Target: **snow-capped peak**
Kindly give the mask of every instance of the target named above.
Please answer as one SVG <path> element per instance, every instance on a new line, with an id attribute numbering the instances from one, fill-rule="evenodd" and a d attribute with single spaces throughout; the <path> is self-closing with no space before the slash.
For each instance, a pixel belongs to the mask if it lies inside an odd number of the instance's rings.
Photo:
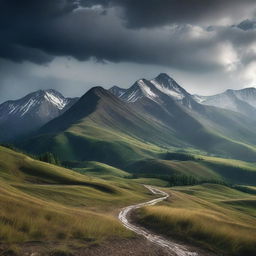
<path id="1" fill-rule="evenodd" d="M 21 134 L 25 134 L 37 129 L 51 120 L 57 117 L 65 111 L 71 107 L 77 102 L 78 98 L 66 98 L 61 94 L 59 92 L 52 89 L 47 90 L 39 90 L 31 93 L 20 99 L 7 101 L 1 104 L 0 105 L 0 123 L 1 127 L 7 127 L 6 130 L 7 132 L 10 128 L 11 133 L 4 139 L 14 138 L 16 136 L 20 136 Z"/>
<path id="2" fill-rule="evenodd" d="M 110 90 L 113 94 L 119 97 L 123 100 L 129 102 L 134 102 L 141 98 L 145 97 L 150 99 L 159 103 L 163 101 L 160 100 L 162 94 L 167 95 L 178 101 L 182 101 L 186 96 L 190 96 L 190 94 L 186 92 L 183 88 L 178 85 L 176 81 L 164 73 L 160 73 L 156 78 L 151 80 L 141 79 L 135 82 L 135 84 L 128 89 L 123 89 L 114 86 Z"/>
<path id="3" fill-rule="evenodd" d="M 120 98 L 125 101 L 130 102 L 135 102 L 139 99 L 143 98 L 144 97 L 149 98 L 155 101 L 156 101 L 157 97 L 158 97 L 153 91 L 151 87 L 152 86 L 149 81 L 148 81 L 144 79 L 141 79 L 137 81 L 136 80 L 135 84 L 125 91 L 125 92 Z"/>
<path id="4" fill-rule="evenodd" d="M 158 97 L 157 96 L 152 90 L 148 84 L 146 83 L 144 83 L 146 82 L 142 79 L 138 81 L 138 84 L 142 91 L 145 96 L 154 100 L 156 100 L 154 99 Z"/>
<path id="5" fill-rule="evenodd" d="M 256 88 L 252 87 L 248 87 L 250 88 L 246 88 L 239 90 L 233 90 L 234 95 L 239 99 L 243 101 L 245 101 L 250 105 L 255 108 L 256 108 Z"/>
<path id="6" fill-rule="evenodd" d="M 255 112 L 256 104 L 256 88 L 250 87 L 252 88 L 247 88 L 239 90 L 235 90 L 229 89 L 222 93 L 211 96 L 205 96 L 193 95 L 194 100 L 201 104 L 213 106 L 230 110 L 238 112 L 246 115 L 251 116 L 251 114 Z"/>
<path id="7" fill-rule="evenodd" d="M 175 80 L 170 77 L 166 74 L 164 73 L 159 74 L 156 78 L 151 80 L 150 82 L 160 91 L 165 94 L 172 97 L 177 100 L 181 100 L 186 96 L 185 93 L 186 93 L 185 90 L 178 85 Z"/>
<path id="8" fill-rule="evenodd" d="M 45 93 L 44 98 L 54 105 L 60 110 L 61 110 L 65 107 L 68 102 L 68 100 L 61 95 L 61 94 L 56 91 L 52 90 L 45 90 Z"/>
<path id="9" fill-rule="evenodd" d="M 57 110 L 55 111 L 61 111 L 70 103 L 70 99 L 64 97 L 63 95 L 56 91 L 52 89 L 47 89 L 49 90 L 41 90 L 31 93 L 20 99 L 11 101 L 8 101 L 0 105 L 0 119 L 5 118 L 10 115 L 18 117 L 22 117 L 26 115 L 28 113 L 36 112 L 43 104 L 50 104 L 49 107 L 52 105 L 52 108 Z"/>

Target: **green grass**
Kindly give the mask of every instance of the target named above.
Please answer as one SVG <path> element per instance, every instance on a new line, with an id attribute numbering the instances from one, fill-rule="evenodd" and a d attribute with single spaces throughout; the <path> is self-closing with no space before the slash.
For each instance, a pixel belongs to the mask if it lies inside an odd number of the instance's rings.
<path id="1" fill-rule="evenodd" d="M 147 226 L 165 235 L 195 243 L 219 254 L 230 255 L 242 255 L 251 256 L 256 254 L 256 196 L 220 185 L 208 184 L 190 187 L 179 187 L 167 190 L 171 195 L 168 201 L 156 206 L 146 207 L 138 211 L 137 219 L 143 225 Z"/>
<path id="2" fill-rule="evenodd" d="M 144 106 L 137 111 L 115 98 L 113 95 L 102 88 L 95 88 L 90 90 L 70 109 L 59 117 L 53 120 L 41 128 L 36 135 L 22 142 L 17 142 L 20 148 L 24 149 L 31 153 L 38 154 L 47 152 L 51 152 L 58 156 L 61 160 L 76 161 L 93 161 L 102 162 L 123 169 L 133 162 L 142 160 L 148 158 L 156 158 L 167 149 L 192 149 L 228 157 L 253 161 L 256 156 L 256 148 L 252 145 L 248 145 L 242 140 L 223 136 L 219 131 L 210 127 L 202 125 L 192 113 L 188 113 L 172 101 L 165 101 L 165 109 L 159 108 L 155 106 Z M 229 112 L 226 112 L 222 115 L 216 113 L 216 109 L 204 106 L 203 109 L 213 113 L 213 117 L 221 120 L 222 126 L 229 117 L 225 114 L 233 115 Z M 237 116 L 238 120 L 229 120 L 228 127 L 233 127 L 241 118 Z M 240 131 L 249 133 L 248 137 L 255 135 L 256 132 L 248 132 L 243 124 Z M 149 111 L 152 107 L 155 111 Z"/>
<path id="3" fill-rule="evenodd" d="M 132 175 L 131 174 L 122 170 L 103 163 L 92 161 L 87 161 L 89 162 L 84 162 L 79 165 L 84 166 L 81 168 L 74 168 L 77 172 L 82 173 L 88 175 L 104 178 L 110 178 L 115 177 L 128 178 Z"/>
<path id="4" fill-rule="evenodd" d="M 131 164 L 127 167 L 127 171 L 128 171 L 139 177 L 156 178 L 164 179 L 168 181 L 171 176 L 191 176 L 196 178 L 199 182 L 214 181 L 222 181 L 228 183 L 235 184 L 252 185 L 256 185 L 256 169 L 255 164 L 237 160 L 220 158 L 215 157 L 211 157 L 200 155 L 195 155 L 196 160 L 187 160 L 189 161 L 154 159 L 146 159 L 135 162 Z"/>
<path id="5" fill-rule="evenodd" d="M 86 242 L 95 241 L 100 241 L 109 237 L 109 233 L 113 237 L 127 237 L 131 236 L 127 230 L 123 229 L 113 216 L 105 214 L 101 214 L 84 210 L 77 209 L 69 207 L 65 207 L 59 204 L 47 202 L 34 197 L 30 197 L 18 191 L 12 190 L 17 195 L 9 194 L 5 189 L 4 196 L 0 195 L 0 204 L 1 208 L 0 219 L 0 238 L 1 242 L 10 243 L 19 243 L 37 240 L 38 241 L 63 241 L 72 239 Z"/>
<path id="6" fill-rule="evenodd" d="M 117 209 L 133 203 L 147 200 L 153 197 L 145 188 L 129 179 L 121 178 L 126 172 L 97 163 L 88 163 L 92 169 L 96 168 L 100 171 L 101 166 L 104 176 L 109 168 L 111 172 L 106 175 L 117 174 L 117 180 L 108 180 L 78 173 L 64 168 L 35 160 L 23 154 L 22 154 L 0 146 L 0 242 L 7 244 L 18 244 L 30 241 L 60 241 L 65 244 L 68 241 L 76 240 L 84 244 L 100 242 L 104 240 L 113 238 L 117 239 L 131 237 L 132 233 L 123 227 L 114 215 L 117 213 Z"/>
<path id="7" fill-rule="evenodd" d="M 140 184 L 144 184 L 149 185 L 163 187 L 168 187 L 169 185 L 170 184 L 166 181 L 161 179 L 153 178 L 135 178 L 137 179 L 133 179 L 133 181 Z"/>
<path id="8" fill-rule="evenodd" d="M 168 182 L 162 179 L 165 175 L 183 174 L 196 176 L 202 179 L 229 177 L 245 174 L 256 173 L 253 164 L 240 161 L 203 156 L 199 156 L 200 160 L 193 161 L 159 160 L 139 161 L 130 166 L 139 173 L 152 174 L 160 174 L 160 177 L 138 177 L 120 169 L 94 161 L 72 162 L 75 171 L 35 160 L 25 155 L 0 146 L 0 243 L 13 245 L 31 241 L 54 242 L 66 245 L 68 241 L 74 241 L 86 245 L 97 243 L 113 238 L 118 239 L 129 238 L 133 236 L 131 232 L 123 227 L 115 216 L 120 208 L 132 204 L 149 200 L 154 196 L 140 184 L 145 184 L 166 187 Z M 151 226 L 159 232 L 170 236 L 174 235 L 220 253 L 229 253 L 233 255 L 255 255 L 254 247 L 256 234 L 256 197 L 254 193 L 255 187 L 249 183 L 241 187 L 246 188 L 248 193 L 242 192 L 239 185 L 236 190 L 220 185 L 206 185 L 186 187 L 163 188 L 172 193 L 169 201 L 157 206 L 144 208 L 139 214 L 140 222 Z M 228 170 L 228 175 L 222 170 Z M 255 182 L 250 177 L 251 183 Z"/>
<path id="9" fill-rule="evenodd" d="M 150 159 L 146 159 L 137 162 L 129 166 L 128 169 L 135 174 L 142 175 L 140 174 L 149 175 L 155 175 L 161 177 L 166 177 L 179 174 L 182 175 L 195 176 L 202 179 L 217 179 L 221 177 L 215 173 L 209 168 L 205 167 L 201 162 L 193 161 L 182 161 L 172 160 Z"/>

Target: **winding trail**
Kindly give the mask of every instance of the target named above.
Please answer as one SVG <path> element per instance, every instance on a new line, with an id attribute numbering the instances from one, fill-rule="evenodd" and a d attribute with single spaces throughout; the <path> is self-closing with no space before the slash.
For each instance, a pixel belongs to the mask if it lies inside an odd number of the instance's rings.
<path id="1" fill-rule="evenodd" d="M 151 242 L 158 245 L 163 248 L 166 248 L 172 255 L 179 256 L 198 256 L 200 255 L 196 252 L 192 252 L 187 248 L 183 245 L 177 244 L 177 243 L 154 234 L 150 231 L 139 226 L 130 223 L 128 219 L 128 216 L 133 210 L 146 206 L 154 205 L 161 201 L 162 201 L 168 198 L 170 196 L 167 193 L 151 186 L 145 185 L 144 186 L 148 189 L 154 194 L 161 195 L 161 197 L 154 199 L 150 201 L 126 207 L 121 210 L 118 217 L 125 227 L 133 231 L 139 235 L 141 235 Z"/>

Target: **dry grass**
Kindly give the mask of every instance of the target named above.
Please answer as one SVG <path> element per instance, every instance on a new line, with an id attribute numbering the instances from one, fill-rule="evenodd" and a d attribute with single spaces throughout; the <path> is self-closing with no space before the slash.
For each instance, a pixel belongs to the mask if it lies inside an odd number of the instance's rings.
<path id="1" fill-rule="evenodd" d="M 138 212 L 138 218 L 140 223 L 154 229 L 163 234 L 173 237 L 187 240 L 219 253 L 231 255 L 242 255 L 251 256 L 256 255 L 256 226 L 255 209 L 248 210 L 251 205 L 246 205 L 246 208 L 240 209 L 229 203 L 228 197 L 232 198 L 233 203 L 234 197 L 245 198 L 246 194 L 235 191 L 233 195 L 230 189 L 222 191 L 222 199 L 220 196 L 221 192 L 216 193 L 216 198 L 212 187 L 207 190 L 207 186 L 196 186 L 198 189 L 191 187 L 191 194 L 174 191 L 171 192 L 173 196 L 170 203 L 159 206 L 145 207 Z M 246 198 L 238 201 L 244 200 L 246 204 Z M 208 197 L 205 196 L 208 191 Z M 221 190 L 221 186 L 217 186 Z"/>
<path id="2" fill-rule="evenodd" d="M 102 240 L 111 236 L 116 237 L 128 237 L 132 234 L 125 229 L 124 229 L 115 218 L 107 214 L 101 214 L 75 208 L 67 207 L 57 204 L 44 202 L 38 199 L 22 197 L 12 198 L 5 195 L 0 197 L 0 206 L 1 210 L 0 215 L 0 241 L 10 243 L 24 242 L 33 240 L 46 241 L 75 239 L 82 240 L 89 242 Z"/>
<path id="3" fill-rule="evenodd" d="M 140 185 L 128 180 L 121 178 L 117 181 L 109 181 L 80 174 L 70 170 L 34 160 L 24 155 L 2 147 L 0 149 L 0 243 L 9 244 L 14 244 L 32 241 L 39 241 L 48 242 L 60 241 L 63 243 L 72 240 L 82 241 L 83 244 L 92 243 L 97 243 L 106 239 L 117 238 L 126 238 L 132 236 L 132 232 L 123 227 L 119 221 L 113 215 L 113 210 L 129 204 L 146 200 L 153 197 L 147 190 Z"/>

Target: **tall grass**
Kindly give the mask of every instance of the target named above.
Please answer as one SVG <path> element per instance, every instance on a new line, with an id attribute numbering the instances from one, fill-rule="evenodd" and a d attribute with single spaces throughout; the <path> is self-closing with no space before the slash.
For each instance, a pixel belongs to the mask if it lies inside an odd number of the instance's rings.
<path id="1" fill-rule="evenodd" d="M 35 204 L 31 202 L 6 201 L 0 200 L 0 206 L 1 210 L 0 215 L 0 242 L 11 243 L 24 242 L 34 240 L 43 241 L 66 240 L 74 239 L 83 240 L 88 242 L 93 241 L 99 241 L 105 238 L 114 237 L 128 237 L 132 234 L 121 226 L 121 225 L 114 217 L 73 208 L 63 208 L 54 204 L 46 206 Z"/>
<path id="2" fill-rule="evenodd" d="M 137 202 L 152 196 L 145 193 L 146 190 L 139 185 L 125 179 L 118 182 L 112 182 L 97 178 L 89 177 L 61 167 L 38 161 L 24 155 L 2 147 L 0 147 L 0 242 L 5 244 L 20 243 L 33 240 L 40 241 L 57 241 L 80 240 L 84 242 L 96 242 L 114 237 L 128 237 L 133 234 L 123 227 L 116 218 L 112 216 L 114 208 Z"/>
<path id="3" fill-rule="evenodd" d="M 228 253 L 232 255 L 244 255 L 251 256 L 256 255 L 256 229 L 251 227 L 230 222 L 224 221 L 220 218 L 213 212 L 208 211 L 188 210 L 167 207 L 165 206 L 157 206 L 153 207 L 144 208 L 140 213 L 143 218 L 141 223 L 151 226 L 155 229 L 167 235 L 177 237 L 177 235 L 181 238 L 202 244 L 209 249 L 216 250 L 223 253 Z"/>
<path id="4" fill-rule="evenodd" d="M 168 202 L 165 202 L 164 205 L 146 207 L 137 211 L 137 220 L 143 225 L 165 235 L 194 243 L 216 252 L 220 254 L 238 256 L 251 256 L 256 255 L 256 210 L 255 208 L 256 196 L 239 191 L 225 186 L 214 184 L 205 184 L 205 185 L 186 187 L 179 187 L 168 190 L 171 195 Z"/>

